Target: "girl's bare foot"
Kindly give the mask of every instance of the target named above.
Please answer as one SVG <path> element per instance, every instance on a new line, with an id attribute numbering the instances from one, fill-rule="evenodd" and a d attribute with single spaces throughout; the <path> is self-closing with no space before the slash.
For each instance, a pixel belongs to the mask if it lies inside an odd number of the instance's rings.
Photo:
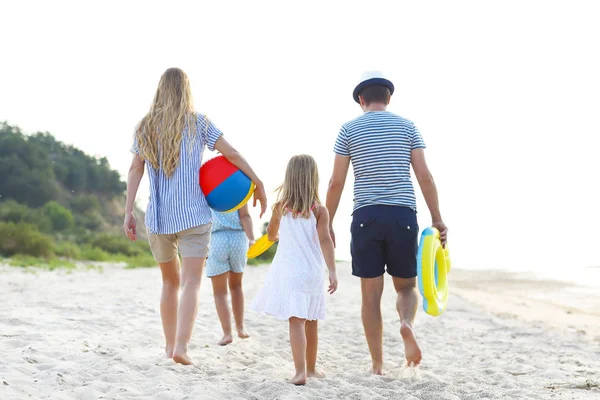
<path id="1" fill-rule="evenodd" d="M 325 375 L 322 373 L 316 370 L 311 370 L 313 371 L 308 370 L 310 371 L 307 371 L 307 377 L 310 378 L 325 378 Z"/>
<path id="2" fill-rule="evenodd" d="M 405 352 L 405 356 L 407 361 L 407 365 L 411 365 L 412 362 L 415 366 L 419 365 L 422 359 L 422 354 L 415 337 L 412 328 L 405 322 L 403 322 L 400 329 L 400 332 L 404 342 Z"/>
<path id="3" fill-rule="evenodd" d="M 233 339 L 231 334 L 225 334 L 221 340 L 217 343 L 221 346 L 224 346 L 229 344 L 232 343 Z"/>
<path id="4" fill-rule="evenodd" d="M 168 358 L 173 358 L 174 349 L 169 347 L 166 347 L 165 350 L 165 356 Z"/>
<path id="5" fill-rule="evenodd" d="M 249 338 L 250 336 L 245 330 L 245 329 L 241 328 L 243 329 L 238 329 L 238 336 L 243 339 Z"/>
<path id="6" fill-rule="evenodd" d="M 301 386 L 306 384 L 306 380 L 307 378 L 306 373 L 297 373 L 290 381 L 290 383 L 295 384 L 293 385 Z"/>
<path id="7" fill-rule="evenodd" d="M 372 367 L 371 369 L 371 373 L 376 375 L 380 375 L 383 376 L 383 369 L 380 367 L 374 368 L 376 367 Z"/>

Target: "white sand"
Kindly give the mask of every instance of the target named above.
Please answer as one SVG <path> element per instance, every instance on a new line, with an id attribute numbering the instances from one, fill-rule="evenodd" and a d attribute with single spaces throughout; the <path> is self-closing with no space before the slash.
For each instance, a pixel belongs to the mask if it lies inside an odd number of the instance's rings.
<path id="1" fill-rule="evenodd" d="M 522 298 L 519 304 L 504 303 L 501 310 L 480 308 L 477 304 L 485 304 L 485 295 L 475 284 L 482 274 L 454 271 L 456 279 L 448 311 L 436 319 L 419 311 L 415 328 L 424 353 L 420 380 L 399 380 L 398 376 L 403 362 L 403 349 L 398 332 L 398 318 L 394 308 L 395 298 L 389 278 L 384 296 L 386 376 L 372 376 L 365 372 L 370 362 L 361 324 L 359 281 L 351 276 L 348 264 L 339 264 L 340 290 L 329 298 L 327 320 L 321 324 L 319 364 L 328 377 L 322 380 L 312 380 L 304 387 L 295 387 L 285 382 L 294 372 L 285 323 L 247 311 L 247 328 L 253 337 L 219 348 L 220 329 L 214 307 L 209 279 L 203 282 L 199 313 L 191 346 L 191 355 L 198 365 L 185 368 L 161 357 L 163 341 L 159 312 L 160 274 L 158 269 L 123 270 L 117 267 L 106 267 L 103 272 L 91 271 L 26 273 L 17 268 L 0 266 L 0 399 L 269 399 L 547 399 L 600 399 L 600 341 L 589 332 L 580 332 L 565 325 L 559 330 L 528 316 L 517 318 L 529 300 Z M 256 292 L 266 272 L 266 267 L 249 267 L 244 281 L 248 303 Z M 580 312 L 572 307 L 570 316 L 586 315 L 585 320 L 600 325 L 598 314 Z M 490 288 L 494 295 L 505 295 L 503 287 L 512 287 L 509 279 Z"/>

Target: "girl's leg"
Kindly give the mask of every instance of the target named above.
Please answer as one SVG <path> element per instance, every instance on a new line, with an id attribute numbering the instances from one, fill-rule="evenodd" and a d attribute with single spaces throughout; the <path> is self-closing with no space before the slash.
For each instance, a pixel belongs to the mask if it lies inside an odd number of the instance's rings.
<path id="1" fill-rule="evenodd" d="M 167 357 L 172 358 L 175 347 L 177 324 L 177 317 L 178 299 L 180 283 L 180 272 L 179 259 L 176 255 L 171 261 L 159 264 L 161 271 L 163 284 L 160 305 L 161 316 L 166 343 L 165 352 Z"/>
<path id="2" fill-rule="evenodd" d="M 312 321 L 306 321 L 305 327 L 306 341 L 306 354 L 307 376 L 310 377 L 322 378 L 325 376 L 316 370 L 316 366 L 318 345 L 318 320 Z"/>
<path id="3" fill-rule="evenodd" d="M 296 373 L 290 382 L 296 385 L 304 385 L 307 379 L 306 372 L 306 348 L 305 319 L 300 319 L 292 316 L 289 320 L 289 329 L 292 352 Z"/>
<path id="4" fill-rule="evenodd" d="M 229 272 L 225 272 L 225 273 L 211 277 L 213 288 L 214 299 L 217 312 L 223 331 L 223 338 L 217 343 L 222 346 L 229 344 L 233 341 L 232 335 L 231 318 L 228 302 L 228 290 L 227 288 Z"/>
<path id="5" fill-rule="evenodd" d="M 231 294 L 232 308 L 238 335 L 241 339 L 250 337 L 244 328 L 244 296 L 242 286 L 242 281 L 243 273 L 239 273 L 229 272 L 229 287 Z"/>
<path id="6" fill-rule="evenodd" d="M 181 279 L 182 291 L 178 312 L 178 317 L 176 345 L 173 357 L 174 361 L 182 364 L 189 365 L 193 363 L 187 354 L 188 346 L 190 341 L 195 320 L 198 308 L 198 294 L 201 281 L 202 273 L 206 258 L 204 257 L 190 257 L 188 258 L 183 258 L 182 262 L 183 266 Z"/>

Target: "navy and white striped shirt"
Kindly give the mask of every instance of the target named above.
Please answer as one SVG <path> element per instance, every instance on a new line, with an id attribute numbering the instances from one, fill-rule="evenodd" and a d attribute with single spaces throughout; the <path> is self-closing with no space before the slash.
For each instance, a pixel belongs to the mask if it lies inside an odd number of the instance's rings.
<path id="1" fill-rule="evenodd" d="M 425 144 L 418 130 L 411 121 L 387 111 L 367 112 L 355 119 L 343 125 L 337 138 L 334 149 L 335 153 L 341 156 L 350 157 L 353 167 L 355 180 L 354 189 L 354 205 L 353 212 L 362 207 L 372 205 L 388 205 L 409 207 L 416 210 L 416 200 L 410 174 L 411 160 L 411 150 L 419 148 L 425 148 Z"/>
<path id="2" fill-rule="evenodd" d="M 187 126 L 182 133 L 183 139 L 181 143 L 179 164 L 173 173 L 171 177 L 167 177 L 162 169 L 154 169 L 150 163 L 146 162 L 150 186 L 150 193 L 145 222 L 150 234 L 173 234 L 194 227 L 212 222 L 212 214 L 204 195 L 199 185 L 199 172 L 205 145 L 212 152 L 216 142 L 222 134 L 204 115 L 198 115 L 196 123 L 197 136 L 191 146 Z M 131 152 L 140 155 L 137 141 L 134 136 L 134 142 Z"/>

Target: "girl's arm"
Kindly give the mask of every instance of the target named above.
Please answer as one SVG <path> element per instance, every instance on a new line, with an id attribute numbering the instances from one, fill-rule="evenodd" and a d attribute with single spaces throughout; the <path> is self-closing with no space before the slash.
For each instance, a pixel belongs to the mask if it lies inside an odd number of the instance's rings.
<path id="1" fill-rule="evenodd" d="M 319 205 L 317 211 L 317 230 L 322 252 L 329 271 L 330 286 L 328 290 L 330 294 L 334 293 L 337 289 L 338 284 L 336 270 L 334 245 L 330 234 L 329 225 L 329 214 L 327 209 L 325 206 Z"/>
<path id="2" fill-rule="evenodd" d="M 254 236 L 252 219 L 249 213 L 248 205 L 246 203 L 239 211 L 240 222 L 249 240 L 251 246 L 255 240 Z"/>
<path id="3" fill-rule="evenodd" d="M 273 212 L 268 226 L 267 227 L 268 240 L 274 242 L 278 240 L 278 233 L 280 224 L 281 216 L 279 208 L 277 204 L 273 208 Z"/>

